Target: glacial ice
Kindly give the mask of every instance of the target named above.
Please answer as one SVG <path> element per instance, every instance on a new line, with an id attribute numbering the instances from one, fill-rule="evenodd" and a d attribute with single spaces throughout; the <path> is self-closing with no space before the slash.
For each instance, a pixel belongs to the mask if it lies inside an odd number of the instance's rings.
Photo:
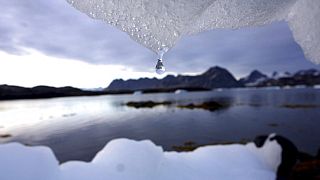
<path id="1" fill-rule="evenodd" d="M 236 179 L 245 180 L 274 180 L 277 168 L 280 163 L 282 148 L 276 141 L 270 141 L 270 137 L 275 136 L 271 134 L 262 148 L 257 148 L 252 142 L 245 145 L 238 144 L 207 146 L 199 148 L 192 152 L 164 152 L 161 147 L 157 146 L 148 140 L 141 141 L 137 141 L 125 139 L 117 139 L 110 142 L 99 152 L 91 162 L 72 161 L 59 165 L 52 151 L 46 147 L 29 147 L 16 143 L 4 144 L 0 145 L 0 180 L 68 180 L 72 179 L 83 180 L 151 180 L 174 180 L 178 179 L 195 180 L 207 180 L 215 179 L 232 180 Z"/>
<path id="2" fill-rule="evenodd" d="M 72 5 L 92 18 L 102 20 L 112 25 L 125 32 L 134 40 L 157 53 L 164 47 L 168 49 L 172 48 L 182 36 L 186 35 L 195 34 L 204 31 L 221 28 L 226 28 L 233 29 L 250 26 L 261 26 L 276 21 L 287 21 L 296 41 L 302 48 L 306 57 L 315 63 L 320 63 L 320 0 L 134 0 L 66 0 Z"/>

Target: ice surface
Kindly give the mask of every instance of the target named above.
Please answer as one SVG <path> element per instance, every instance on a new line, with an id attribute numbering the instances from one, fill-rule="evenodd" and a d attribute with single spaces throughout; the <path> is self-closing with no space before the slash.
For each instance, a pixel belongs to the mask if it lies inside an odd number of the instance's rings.
<path id="1" fill-rule="evenodd" d="M 302 48 L 307 58 L 316 63 L 320 63 L 320 0 L 134 0 L 66 0 L 72 5 L 92 18 L 102 20 L 115 26 L 126 33 L 134 40 L 157 53 L 164 47 L 168 49 L 172 48 L 181 36 L 198 33 L 203 31 L 220 28 L 228 28 L 232 29 L 250 26 L 258 26 L 268 24 L 274 21 L 284 20 L 288 22 L 295 38 Z"/>
<path id="2" fill-rule="evenodd" d="M 27 147 L 23 145 L 16 143 L 12 143 L 8 144 L 0 145 L 0 179 L 3 180 L 57 180 L 60 173 L 58 162 L 55 157 L 53 153 L 49 148 L 45 147 Z"/>
<path id="3" fill-rule="evenodd" d="M 282 151 L 280 145 L 275 141 L 270 141 L 271 134 L 262 148 L 258 148 L 252 143 L 245 145 L 234 144 L 232 145 L 222 145 L 201 147 L 192 152 L 179 153 L 175 152 L 163 152 L 162 148 L 155 145 L 150 141 L 136 141 L 125 139 L 117 139 L 110 142 L 95 157 L 90 163 L 78 161 L 70 161 L 59 166 L 52 152 L 49 148 L 41 147 L 27 147 L 16 143 L 12 143 L 0 145 L 0 180 L 68 180 L 72 179 L 83 180 L 151 180 L 174 180 L 178 179 L 195 180 L 210 180 L 214 179 L 225 180 L 258 180 L 274 180 L 277 167 L 279 166 Z"/>
<path id="4" fill-rule="evenodd" d="M 293 33 L 293 35 L 296 41 L 302 48 L 306 57 L 313 61 L 315 63 L 320 64 L 320 0 L 299 0 L 292 8 L 289 14 L 287 19 L 290 27 Z"/>

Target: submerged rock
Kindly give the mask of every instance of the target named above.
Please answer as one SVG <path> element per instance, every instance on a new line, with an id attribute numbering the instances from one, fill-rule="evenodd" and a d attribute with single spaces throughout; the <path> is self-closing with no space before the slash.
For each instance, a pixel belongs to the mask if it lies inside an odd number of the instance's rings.
<path id="1" fill-rule="evenodd" d="M 208 102 L 204 102 L 199 104 L 195 104 L 191 103 L 186 105 L 180 105 L 176 106 L 179 108 L 194 109 L 202 109 L 211 111 L 215 111 L 226 107 L 226 105 L 221 104 L 215 101 L 210 101 Z"/>
<path id="2" fill-rule="evenodd" d="M 287 108 L 295 109 L 302 108 L 315 108 L 320 107 L 319 105 L 311 104 L 284 104 L 280 107 Z"/>
<path id="3" fill-rule="evenodd" d="M 0 138 L 8 138 L 13 136 L 10 134 L 0 134 Z"/>
<path id="4" fill-rule="evenodd" d="M 163 105 L 168 105 L 172 104 L 172 102 L 166 101 L 161 102 L 147 101 L 143 101 L 137 102 L 132 101 L 128 102 L 124 105 L 131 107 L 138 108 L 136 109 L 143 108 L 152 108 L 156 106 Z"/>

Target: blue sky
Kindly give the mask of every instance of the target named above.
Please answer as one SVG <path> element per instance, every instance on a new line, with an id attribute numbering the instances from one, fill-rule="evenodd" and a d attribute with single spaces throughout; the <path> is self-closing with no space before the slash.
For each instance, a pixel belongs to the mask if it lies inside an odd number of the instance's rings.
<path id="1" fill-rule="evenodd" d="M 155 77 L 154 68 L 157 57 L 154 53 L 132 40 L 124 33 L 111 26 L 99 21 L 91 19 L 70 6 L 65 0 L 0 0 L 0 69 L 0 84 L 12 84 L 26 86 L 33 86 L 41 84 L 56 86 L 62 86 L 69 85 L 88 88 L 93 87 L 105 87 L 115 78 Z M 184 37 L 164 57 L 165 63 L 168 73 L 178 74 L 193 74 L 202 72 L 212 66 L 218 65 L 227 68 L 238 78 L 248 74 L 253 68 L 269 74 L 275 71 L 288 71 L 293 72 L 301 69 L 314 68 L 320 67 L 306 60 L 301 49 L 294 40 L 286 22 L 277 22 L 263 27 L 245 28 L 237 30 L 218 30 L 210 31 L 191 36 Z"/>

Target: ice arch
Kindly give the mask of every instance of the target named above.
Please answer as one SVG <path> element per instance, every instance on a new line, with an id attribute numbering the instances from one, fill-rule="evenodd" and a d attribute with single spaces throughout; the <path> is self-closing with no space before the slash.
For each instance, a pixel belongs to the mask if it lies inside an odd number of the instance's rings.
<path id="1" fill-rule="evenodd" d="M 315 63 L 320 63 L 320 0 L 133 0 L 66 0 L 72 5 L 92 18 L 102 20 L 117 27 L 119 29 L 125 32 L 134 40 L 157 53 L 162 49 L 168 49 L 172 48 L 181 36 L 193 34 L 213 29 L 222 28 L 234 29 L 249 26 L 258 26 L 268 24 L 274 21 L 278 21 L 283 20 L 287 21 L 295 39 L 302 48 L 306 57 Z"/>

